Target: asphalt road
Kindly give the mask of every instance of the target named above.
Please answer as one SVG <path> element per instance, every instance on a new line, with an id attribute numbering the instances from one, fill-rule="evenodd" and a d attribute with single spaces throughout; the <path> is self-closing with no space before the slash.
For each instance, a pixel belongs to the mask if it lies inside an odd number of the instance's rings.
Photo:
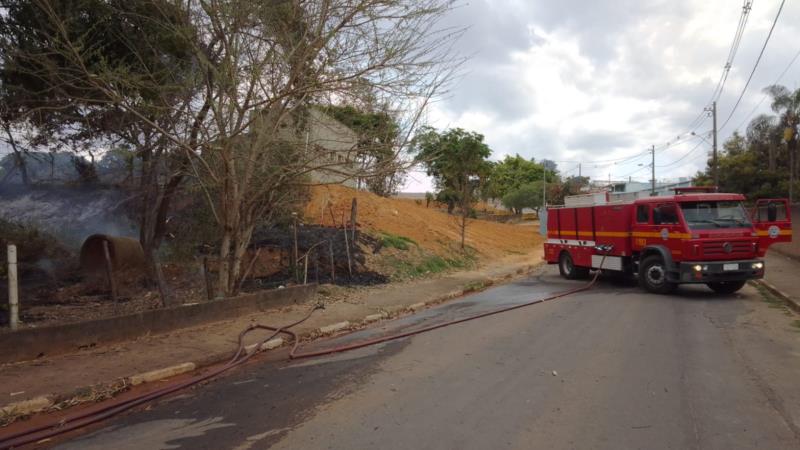
<path id="1" fill-rule="evenodd" d="M 650 295 L 630 283 L 602 281 L 596 289 L 554 301 L 349 353 L 296 362 L 257 361 L 207 385 L 124 416 L 58 446 L 65 449 L 224 449 L 352 449 L 649 448 L 754 448 L 763 449 L 800 448 L 800 334 L 785 311 L 766 302 L 752 286 L 733 296 L 719 296 L 702 287 L 683 288 L 673 296 Z M 542 276 L 494 288 L 419 314 L 338 339 L 315 343 L 316 348 L 461 316 L 535 298 L 581 284 L 560 280 L 550 268 Z"/>

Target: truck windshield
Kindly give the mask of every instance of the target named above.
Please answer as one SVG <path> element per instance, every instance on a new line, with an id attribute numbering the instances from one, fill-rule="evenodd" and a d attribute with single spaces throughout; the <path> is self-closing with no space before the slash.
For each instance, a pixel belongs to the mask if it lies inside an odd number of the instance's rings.
<path id="1" fill-rule="evenodd" d="M 689 228 L 694 229 L 740 228 L 743 227 L 751 227 L 751 223 L 744 208 L 740 202 L 736 201 L 710 201 L 708 202 L 686 202 L 680 204 L 684 217 Z"/>

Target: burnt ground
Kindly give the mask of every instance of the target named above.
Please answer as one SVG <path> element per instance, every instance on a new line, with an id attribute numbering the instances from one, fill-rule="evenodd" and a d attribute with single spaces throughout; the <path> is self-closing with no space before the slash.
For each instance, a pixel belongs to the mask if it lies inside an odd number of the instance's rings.
<path id="1" fill-rule="evenodd" d="M 60 324 L 135 313 L 161 307 L 161 299 L 156 289 L 142 273 L 118 273 L 114 275 L 118 286 L 118 298 L 112 302 L 108 281 L 104 276 L 88 277 L 81 272 L 75 253 L 66 253 L 58 260 L 37 261 L 20 267 L 20 294 L 21 302 L 20 319 L 24 326 L 40 326 Z M 298 229 L 298 255 L 310 254 L 306 281 L 342 285 L 374 285 L 390 282 L 389 274 L 373 269 L 370 264 L 374 255 L 381 252 L 381 241 L 364 232 L 357 232 L 355 245 L 351 245 L 349 268 L 343 228 L 301 225 Z M 250 275 L 242 285 L 242 292 L 252 292 L 296 283 L 290 262 L 293 239 L 291 229 L 271 229 L 257 233 L 245 261 L 254 256 L 257 249 L 273 249 L 275 257 L 267 261 L 268 273 Z M 203 255 L 199 254 L 189 260 L 165 262 L 162 266 L 168 283 L 178 304 L 207 301 L 206 279 L 203 272 Z M 7 283 L 4 277 L 0 282 L 0 324 L 4 325 L 8 323 L 7 298 Z M 302 262 L 297 268 L 299 279 L 302 284 L 305 266 Z M 329 241 L 333 250 L 333 273 L 332 277 Z M 213 285 L 216 275 L 212 268 L 209 278 Z"/>

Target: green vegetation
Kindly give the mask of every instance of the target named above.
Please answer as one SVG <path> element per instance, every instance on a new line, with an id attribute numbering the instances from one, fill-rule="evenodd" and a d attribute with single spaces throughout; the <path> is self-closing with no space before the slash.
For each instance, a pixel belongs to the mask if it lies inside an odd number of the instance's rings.
<path id="1" fill-rule="evenodd" d="M 785 301 L 774 294 L 759 283 L 751 283 L 750 284 L 755 287 L 763 299 L 769 306 L 769 308 L 778 309 L 788 316 L 792 316 L 794 315 L 789 309 Z M 789 325 L 796 330 L 794 331 L 800 332 L 800 320 L 793 320 Z"/>
<path id="2" fill-rule="evenodd" d="M 542 206 L 542 188 L 531 183 L 522 186 L 509 192 L 503 196 L 501 200 L 504 206 L 516 214 L 522 214 L 523 208 L 529 208 L 533 209 L 538 213 L 539 208 Z"/>
<path id="3" fill-rule="evenodd" d="M 388 233 L 382 233 L 381 240 L 382 246 L 389 248 L 394 248 L 402 250 L 409 250 L 409 243 L 415 246 L 419 245 L 415 241 L 407 237 L 403 236 L 395 235 Z"/>
<path id="4" fill-rule="evenodd" d="M 798 186 L 798 171 L 800 171 L 800 158 L 795 157 L 798 145 L 798 125 L 800 121 L 800 89 L 792 91 L 782 85 L 772 85 L 763 90 L 772 98 L 771 107 L 775 115 L 761 114 L 750 121 L 743 135 L 736 132 L 723 144 L 718 160 L 718 182 L 721 191 L 745 193 L 751 198 L 785 197 L 789 191 L 789 184 L 793 172 L 795 183 L 795 193 Z M 713 161 L 709 159 L 705 170 L 696 174 L 695 183 L 699 185 L 714 185 L 714 174 Z"/>
<path id="5" fill-rule="evenodd" d="M 412 152 L 416 154 L 416 162 L 424 166 L 428 175 L 433 177 L 439 193 L 448 192 L 448 212 L 452 213 L 453 207 L 457 205 L 460 210 L 461 249 L 465 250 L 465 233 L 470 209 L 477 199 L 482 185 L 489 175 L 493 165 L 488 160 L 492 150 L 484 141 L 484 135 L 457 128 L 440 132 L 430 127 L 423 127 L 414 139 Z"/>
<path id="6" fill-rule="evenodd" d="M 392 276 L 394 279 L 407 279 L 423 277 L 440 273 L 455 269 L 464 269 L 472 267 L 476 261 L 476 257 L 472 253 L 463 256 L 452 258 L 444 258 L 438 255 L 426 256 L 419 260 L 415 261 L 402 260 L 398 258 L 392 258 L 391 262 L 394 270 Z"/>
<path id="7" fill-rule="evenodd" d="M 371 192 L 384 197 L 388 197 L 397 193 L 405 179 L 405 170 L 396 162 L 395 148 L 401 138 L 400 133 L 401 129 L 393 115 L 385 111 L 364 110 L 352 105 L 328 105 L 321 109 L 355 132 L 358 136 L 357 154 L 356 159 L 375 172 L 375 176 L 366 178 L 366 184 Z"/>
<path id="8" fill-rule="evenodd" d="M 32 264 L 43 259 L 56 259 L 70 254 L 53 235 L 40 230 L 36 225 L 16 223 L 0 218 L 0 248 L 2 248 L 2 256 L 0 256 L 0 276 L 5 276 L 7 269 L 5 250 L 8 244 L 15 244 L 17 248 L 17 259 L 20 264 Z"/>
<path id="9" fill-rule="evenodd" d="M 762 285 L 758 283 L 751 283 L 756 289 L 760 294 L 763 300 L 768 304 L 770 308 L 776 309 L 780 309 L 786 312 L 786 305 L 784 301 L 776 296 Z"/>

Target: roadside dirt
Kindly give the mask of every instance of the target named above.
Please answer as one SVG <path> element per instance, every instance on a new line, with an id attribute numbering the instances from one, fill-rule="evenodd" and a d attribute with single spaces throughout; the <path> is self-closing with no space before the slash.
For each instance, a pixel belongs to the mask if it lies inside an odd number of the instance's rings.
<path id="1" fill-rule="evenodd" d="M 337 185 L 314 187 L 312 197 L 305 211 L 306 220 L 325 225 L 341 226 L 343 217 L 349 221 L 352 198 L 357 199 L 358 209 L 357 222 L 360 228 L 376 232 L 381 232 L 410 238 L 424 248 L 441 256 L 449 256 L 457 246 L 460 240 L 458 216 L 449 215 L 431 205 L 427 208 L 423 199 L 418 205 L 413 199 L 383 198 L 368 192 L 358 191 Z M 482 258 L 492 259 L 511 254 L 523 254 L 529 252 L 540 245 L 542 241 L 535 227 L 507 224 L 473 219 L 469 219 L 466 232 L 466 244 L 476 250 Z"/>

